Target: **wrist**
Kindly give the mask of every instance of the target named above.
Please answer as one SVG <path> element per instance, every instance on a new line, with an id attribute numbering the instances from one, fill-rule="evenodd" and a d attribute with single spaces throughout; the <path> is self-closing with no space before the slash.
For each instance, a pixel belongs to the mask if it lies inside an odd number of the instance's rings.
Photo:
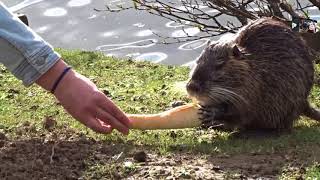
<path id="1" fill-rule="evenodd" d="M 55 93 L 55 91 L 57 88 L 59 84 L 62 80 L 64 77 L 68 72 L 69 71 L 71 70 L 71 67 L 69 66 L 65 68 L 58 78 L 53 85 L 53 87 L 52 87 L 50 92 L 53 94 Z"/>
<path id="2" fill-rule="evenodd" d="M 51 91 L 59 79 L 64 71 L 65 71 L 68 66 L 67 65 L 64 61 L 60 59 L 56 64 L 52 67 L 36 81 L 36 85 L 37 84 L 48 91 Z M 64 75 L 63 79 L 60 80 L 59 84 L 56 84 L 56 86 L 60 86 L 59 85 L 68 74 L 72 74 L 70 72 L 66 72 Z"/>

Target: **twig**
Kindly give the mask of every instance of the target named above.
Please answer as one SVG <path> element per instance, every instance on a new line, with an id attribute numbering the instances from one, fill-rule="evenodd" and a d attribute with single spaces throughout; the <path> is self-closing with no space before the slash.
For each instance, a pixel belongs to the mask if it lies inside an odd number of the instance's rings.
<path id="1" fill-rule="evenodd" d="M 57 144 L 55 143 L 54 143 L 51 149 L 50 162 L 51 165 L 53 162 L 53 158 L 55 154 L 55 148 Z"/>
<path id="2" fill-rule="evenodd" d="M 284 1 L 280 3 L 280 7 L 286 12 L 292 16 L 294 18 L 299 18 L 300 16 L 299 14 L 294 11 L 296 10 L 293 10 L 292 6 L 285 1 Z"/>

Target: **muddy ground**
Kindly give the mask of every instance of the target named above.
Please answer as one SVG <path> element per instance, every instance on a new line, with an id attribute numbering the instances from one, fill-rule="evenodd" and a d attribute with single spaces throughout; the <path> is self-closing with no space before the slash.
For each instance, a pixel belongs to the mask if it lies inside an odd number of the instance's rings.
<path id="1" fill-rule="evenodd" d="M 128 144 L 103 141 L 98 141 L 83 134 L 65 127 L 59 128 L 59 130 L 43 131 L 39 132 L 31 124 L 27 124 L 17 129 L 13 136 L 10 132 L 0 134 L 0 179 L 10 179 L 14 180 L 25 179 L 254 179 L 258 178 L 267 179 L 275 179 L 283 173 L 293 173 L 295 178 L 302 179 L 308 165 L 315 161 L 320 161 L 320 151 L 301 152 L 297 149 L 287 150 L 279 150 L 269 154 L 249 153 L 229 155 L 224 153 L 214 154 L 203 154 L 185 151 L 183 147 L 171 153 L 165 155 L 161 155 L 155 152 L 152 147 L 139 146 L 128 143 Z"/>

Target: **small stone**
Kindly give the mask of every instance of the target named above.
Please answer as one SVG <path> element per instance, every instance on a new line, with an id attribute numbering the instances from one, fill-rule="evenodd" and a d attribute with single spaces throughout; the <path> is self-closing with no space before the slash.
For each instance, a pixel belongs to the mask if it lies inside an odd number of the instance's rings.
<path id="1" fill-rule="evenodd" d="M 178 176 L 181 178 L 186 179 L 190 179 L 193 177 L 188 173 L 182 173 Z"/>
<path id="2" fill-rule="evenodd" d="M 6 141 L 2 140 L 0 140 L 0 148 L 1 148 L 5 145 Z"/>
<path id="3" fill-rule="evenodd" d="M 0 140 L 2 140 L 6 141 L 7 139 L 6 135 L 4 133 L 0 132 Z"/>
<path id="4" fill-rule="evenodd" d="M 238 177 L 241 179 L 248 179 L 248 177 L 246 175 L 242 174 Z"/>
<path id="5" fill-rule="evenodd" d="M 213 166 L 212 169 L 214 171 L 220 171 L 221 169 L 221 167 L 217 166 Z"/>
<path id="6" fill-rule="evenodd" d="M 105 89 L 104 88 L 103 92 L 106 96 L 110 96 L 111 94 L 109 90 Z"/>
<path id="7" fill-rule="evenodd" d="M 171 103 L 171 107 L 173 108 L 184 105 L 187 103 L 183 101 L 176 101 Z"/>
<path id="8" fill-rule="evenodd" d="M 16 135 L 21 136 L 23 135 L 25 131 L 24 130 L 22 127 L 17 127 L 16 132 L 15 131 Z"/>
<path id="9" fill-rule="evenodd" d="M 256 156 L 262 154 L 258 152 L 252 152 L 250 153 L 252 156 Z"/>
<path id="10" fill-rule="evenodd" d="M 22 126 L 27 127 L 31 125 L 32 124 L 28 121 L 24 121 L 22 124 Z"/>
<path id="11" fill-rule="evenodd" d="M 255 164 L 251 166 L 251 169 L 257 172 L 261 170 L 261 166 L 259 165 Z"/>
<path id="12" fill-rule="evenodd" d="M 170 137 L 174 139 L 177 138 L 177 133 L 175 131 L 171 131 L 170 133 Z"/>
<path id="13" fill-rule="evenodd" d="M 11 89 L 10 89 L 6 92 L 13 94 L 19 94 L 20 93 L 19 90 Z"/>
<path id="14" fill-rule="evenodd" d="M 30 107 L 31 108 L 29 109 L 34 111 L 38 109 L 40 107 L 38 105 L 34 105 Z"/>
<path id="15" fill-rule="evenodd" d="M 296 177 L 296 180 L 304 180 L 304 177 L 302 175 L 298 175 L 300 176 Z"/>
<path id="16" fill-rule="evenodd" d="M 134 163 L 130 161 L 126 161 L 125 163 L 124 161 L 124 167 L 127 168 L 132 169 L 130 168 L 134 167 Z"/>
<path id="17" fill-rule="evenodd" d="M 43 127 L 47 130 L 49 130 L 56 126 L 57 123 L 56 120 L 51 117 L 45 117 L 44 121 L 43 122 Z"/>
<path id="18" fill-rule="evenodd" d="M 164 175 L 166 172 L 166 170 L 162 169 L 159 170 L 159 175 Z"/>
<path id="19" fill-rule="evenodd" d="M 164 163 L 166 166 L 175 166 L 176 164 L 177 163 L 173 160 L 169 160 Z"/>
<path id="20" fill-rule="evenodd" d="M 165 90 L 161 90 L 160 93 L 161 96 L 163 96 L 167 95 L 167 92 Z"/>
<path id="21" fill-rule="evenodd" d="M 174 176 L 170 176 L 166 177 L 166 180 L 174 180 L 175 179 Z"/>
<path id="22" fill-rule="evenodd" d="M 41 159 L 37 159 L 36 161 L 36 165 L 42 167 L 44 164 L 42 160 Z"/>
<path id="23" fill-rule="evenodd" d="M 299 173 L 301 174 L 305 174 L 307 171 L 308 170 L 304 167 L 300 167 Z"/>
<path id="24" fill-rule="evenodd" d="M 136 153 L 135 152 L 133 159 L 138 162 L 146 162 L 147 160 L 147 155 L 144 151 L 140 151 Z"/>

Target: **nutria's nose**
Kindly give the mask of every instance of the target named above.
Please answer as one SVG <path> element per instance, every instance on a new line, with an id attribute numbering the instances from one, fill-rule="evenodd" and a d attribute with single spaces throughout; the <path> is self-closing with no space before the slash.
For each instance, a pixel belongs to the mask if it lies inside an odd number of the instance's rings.
<path id="1" fill-rule="evenodd" d="M 200 90 L 200 84 L 191 80 L 191 81 L 188 82 L 186 86 L 188 92 L 190 93 L 191 92 L 195 92 L 193 93 L 201 91 Z"/>

